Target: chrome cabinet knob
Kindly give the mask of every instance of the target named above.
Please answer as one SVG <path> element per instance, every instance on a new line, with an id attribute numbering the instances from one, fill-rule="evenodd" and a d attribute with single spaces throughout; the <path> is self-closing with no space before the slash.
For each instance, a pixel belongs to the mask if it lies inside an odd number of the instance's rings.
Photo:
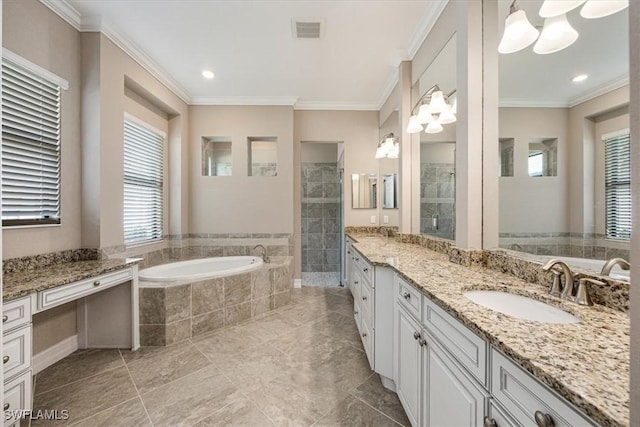
<path id="1" fill-rule="evenodd" d="M 427 343 L 425 339 L 421 338 L 418 340 L 418 344 L 422 347 L 424 347 Z"/>
<path id="2" fill-rule="evenodd" d="M 10 403 L 5 403 L 3 407 L 4 408 L 4 412 L 5 411 L 9 410 L 10 406 Z"/>
<path id="3" fill-rule="evenodd" d="M 484 419 L 483 427 L 498 427 L 498 426 L 497 422 L 492 418 L 487 417 L 489 416 L 485 416 Z"/>
<path id="4" fill-rule="evenodd" d="M 409 300 L 411 296 L 410 293 L 405 291 L 402 295 L 406 300 Z"/>
<path id="5" fill-rule="evenodd" d="M 356 284 L 359 284 L 359 281 L 355 280 L 354 283 L 354 284 L 358 285 Z"/>
<path id="6" fill-rule="evenodd" d="M 357 256 L 355 259 L 355 261 L 359 261 L 360 260 Z"/>
<path id="7" fill-rule="evenodd" d="M 93 286 L 97 287 L 98 286 L 102 283 L 98 280 L 97 280 L 93 282 Z"/>
<path id="8" fill-rule="evenodd" d="M 360 311 L 354 311 L 354 315 L 357 315 L 359 312 Z"/>
<path id="9" fill-rule="evenodd" d="M 368 268 L 364 268 L 363 270 L 364 272 L 368 272 Z"/>
<path id="10" fill-rule="evenodd" d="M 536 423 L 538 427 L 553 427 L 556 425 L 555 424 L 552 418 L 549 414 L 541 412 L 542 411 L 536 411 L 534 414 L 534 418 Z"/>
<path id="11" fill-rule="evenodd" d="M 10 360 L 10 356 L 6 355 L 3 358 L 3 364 L 5 364 Z"/>
<path id="12" fill-rule="evenodd" d="M 362 333 L 362 337 L 364 338 L 368 336 L 367 335 L 366 333 Z"/>
<path id="13" fill-rule="evenodd" d="M 413 335 L 414 339 L 417 340 L 421 338 L 421 336 L 419 332 L 414 332 Z"/>
<path id="14" fill-rule="evenodd" d="M 366 295 L 365 297 L 364 295 L 362 298 L 363 301 L 366 301 L 367 299 Z"/>
<path id="15" fill-rule="evenodd" d="M 8 318 L 8 316 L 7 315 L 3 315 L 2 318 L 2 322 L 5 323 L 7 322 Z"/>

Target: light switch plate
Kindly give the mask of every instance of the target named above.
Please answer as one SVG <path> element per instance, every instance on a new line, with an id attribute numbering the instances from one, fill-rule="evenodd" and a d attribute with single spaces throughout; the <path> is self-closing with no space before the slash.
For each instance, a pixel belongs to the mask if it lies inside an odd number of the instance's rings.
<path id="1" fill-rule="evenodd" d="M 376 216 L 374 215 L 372 215 L 370 219 L 370 223 L 373 224 L 377 223 L 376 222 Z"/>
<path id="2" fill-rule="evenodd" d="M 383 222 L 384 224 L 388 224 L 389 223 L 389 219 L 388 215 L 384 215 L 383 218 Z"/>

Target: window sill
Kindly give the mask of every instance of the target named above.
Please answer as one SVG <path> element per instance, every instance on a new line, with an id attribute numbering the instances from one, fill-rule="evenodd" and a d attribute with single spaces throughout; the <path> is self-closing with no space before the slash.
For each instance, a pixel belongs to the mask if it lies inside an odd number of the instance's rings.
<path id="1" fill-rule="evenodd" d="M 36 224 L 14 225 L 3 225 L 2 228 L 4 230 L 18 230 L 22 229 L 43 228 L 50 228 L 61 227 L 62 225 L 61 223 L 57 223 L 55 224 Z"/>

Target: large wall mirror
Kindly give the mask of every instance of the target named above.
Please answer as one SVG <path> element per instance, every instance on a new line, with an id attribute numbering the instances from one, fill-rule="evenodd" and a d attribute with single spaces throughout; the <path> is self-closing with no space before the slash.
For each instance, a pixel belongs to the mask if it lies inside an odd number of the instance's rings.
<path id="1" fill-rule="evenodd" d="M 456 123 L 452 122 L 434 127 L 424 123 L 425 130 L 420 133 L 420 233 L 451 240 L 455 240 L 455 160 L 456 138 Z M 455 34 L 443 48 L 434 60 L 424 72 L 412 89 L 412 104 L 415 106 L 423 96 L 429 92 L 435 84 L 445 95 L 452 94 L 447 100 L 451 103 L 455 103 L 456 75 L 456 39 Z"/>
<path id="2" fill-rule="evenodd" d="M 499 55 L 499 88 L 500 92 L 499 133 L 500 179 L 499 183 L 500 247 L 527 253 L 540 258 L 564 257 L 575 266 L 599 271 L 603 260 L 615 257 L 629 258 L 630 216 L 629 158 L 628 23 L 628 9 L 597 19 L 584 19 L 577 8 L 567 14 L 567 19 L 579 34 L 577 40 L 567 48 L 551 54 L 536 54 L 533 45 L 515 53 Z M 537 15 L 543 0 L 519 0 L 533 26 L 542 26 L 545 21 Z M 501 24 L 509 12 L 509 2 L 499 2 Z"/>
<path id="3" fill-rule="evenodd" d="M 382 190 L 379 216 L 381 225 L 395 226 L 399 226 L 399 183 L 398 179 L 399 163 L 398 157 L 392 154 L 378 159 L 378 166 Z M 379 129 L 379 139 L 381 140 L 386 136 L 393 135 L 394 138 L 398 138 L 401 134 L 400 129 L 400 123 L 399 108 L 397 105 Z"/>

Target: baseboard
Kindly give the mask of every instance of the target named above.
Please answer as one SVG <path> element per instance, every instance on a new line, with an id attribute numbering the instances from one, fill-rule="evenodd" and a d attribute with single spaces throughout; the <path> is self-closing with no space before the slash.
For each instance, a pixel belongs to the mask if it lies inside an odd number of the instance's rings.
<path id="1" fill-rule="evenodd" d="M 78 349 L 78 335 L 73 335 L 61 341 L 33 356 L 33 374 L 36 374 L 41 371 L 74 352 Z"/>
<path id="2" fill-rule="evenodd" d="M 302 280 L 300 279 L 294 279 L 294 288 L 298 288 L 298 289 L 302 287 Z"/>

